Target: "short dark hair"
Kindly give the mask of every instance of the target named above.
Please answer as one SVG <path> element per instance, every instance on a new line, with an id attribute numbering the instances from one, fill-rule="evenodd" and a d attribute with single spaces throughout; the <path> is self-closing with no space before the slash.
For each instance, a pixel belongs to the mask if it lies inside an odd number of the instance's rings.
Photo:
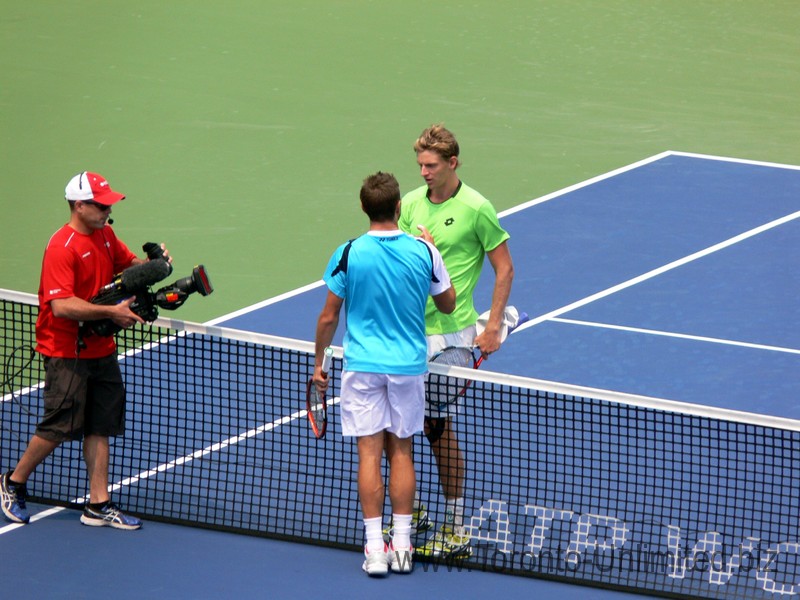
<path id="1" fill-rule="evenodd" d="M 397 206 L 401 198 L 399 184 L 393 174 L 378 171 L 364 180 L 360 191 L 360 197 L 362 208 L 372 222 L 381 222 L 394 221 L 396 217 Z"/>

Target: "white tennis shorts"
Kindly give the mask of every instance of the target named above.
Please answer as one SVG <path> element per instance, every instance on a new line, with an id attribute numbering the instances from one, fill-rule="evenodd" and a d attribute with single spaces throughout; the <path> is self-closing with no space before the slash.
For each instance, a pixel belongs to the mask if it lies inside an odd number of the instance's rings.
<path id="1" fill-rule="evenodd" d="M 367 436 L 385 430 L 394 434 L 401 439 L 407 438 L 423 430 L 424 417 L 425 375 L 409 376 L 346 371 L 342 373 L 340 411 L 341 429 L 344 436 Z"/>

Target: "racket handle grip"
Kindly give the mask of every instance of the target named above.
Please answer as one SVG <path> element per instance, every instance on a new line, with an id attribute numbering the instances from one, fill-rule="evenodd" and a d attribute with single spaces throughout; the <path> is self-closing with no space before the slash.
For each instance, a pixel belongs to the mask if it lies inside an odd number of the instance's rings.
<path id="1" fill-rule="evenodd" d="M 321 367 L 322 373 L 327 373 L 330 369 L 333 357 L 333 348 L 329 346 L 325 348 L 324 352 L 323 361 Z"/>

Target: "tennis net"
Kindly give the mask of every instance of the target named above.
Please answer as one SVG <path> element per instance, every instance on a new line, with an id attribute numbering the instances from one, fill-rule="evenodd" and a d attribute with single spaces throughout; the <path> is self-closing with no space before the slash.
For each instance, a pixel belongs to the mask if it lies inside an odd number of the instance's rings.
<path id="1" fill-rule="evenodd" d="M 798 422 L 490 373 L 432 366 L 436 374 L 473 378 L 462 412 L 453 421 L 467 461 L 465 510 L 473 553 L 468 559 L 422 563 L 419 568 L 479 569 L 686 598 L 772 598 L 800 592 L 800 426 Z M 144 518 L 361 550 L 363 538 L 356 482 L 357 457 L 354 441 L 340 436 L 336 404 L 326 438 L 317 441 L 308 427 L 304 409 L 305 387 L 314 363 L 311 343 L 159 318 L 154 325 L 127 329 L 118 335 L 120 361 L 128 392 L 127 434 L 112 442 L 111 478 L 114 497 L 128 511 Z M 36 297 L 0 289 L 3 319 L 2 470 L 12 468 L 23 451 L 41 413 L 43 366 L 33 351 Z M 79 508 L 88 490 L 79 443 L 65 443 L 33 475 L 28 485 L 32 501 Z M 445 511 L 435 464 L 423 435 L 415 443 L 419 494 L 438 526 Z M 334 393 L 338 390 L 341 352 L 331 372 Z"/>

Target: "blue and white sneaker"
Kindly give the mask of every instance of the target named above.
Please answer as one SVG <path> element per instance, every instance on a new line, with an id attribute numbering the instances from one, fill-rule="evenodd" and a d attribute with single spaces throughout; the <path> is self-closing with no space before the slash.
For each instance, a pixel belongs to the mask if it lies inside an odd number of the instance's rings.
<path id="1" fill-rule="evenodd" d="M 87 503 L 80 518 L 81 522 L 85 525 L 98 527 L 107 526 L 114 528 L 126 530 L 134 530 L 139 529 L 142 525 L 142 521 L 135 517 L 127 515 L 121 511 L 121 509 L 113 503 L 109 501 L 104 504 L 100 509 L 93 509 Z"/>
<path id="2" fill-rule="evenodd" d="M 16 523 L 28 523 L 30 519 L 30 515 L 27 510 L 26 505 L 26 499 L 27 493 L 25 484 L 15 484 L 9 479 L 13 471 L 10 471 L 0 476 L 0 505 L 4 514 L 9 521 Z"/>

